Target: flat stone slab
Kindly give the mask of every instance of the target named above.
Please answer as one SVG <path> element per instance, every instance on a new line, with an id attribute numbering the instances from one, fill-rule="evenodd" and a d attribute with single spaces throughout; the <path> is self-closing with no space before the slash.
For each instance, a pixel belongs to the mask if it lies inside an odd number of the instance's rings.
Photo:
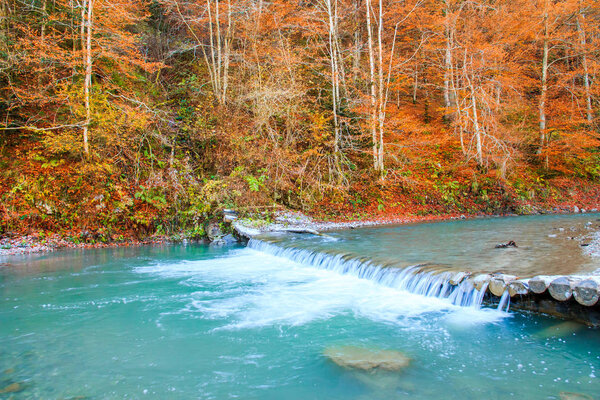
<path id="1" fill-rule="evenodd" d="M 410 363 L 410 358 L 398 351 L 381 349 L 376 349 L 354 346 L 334 346 L 325 349 L 323 355 L 339 366 L 349 369 L 355 369 L 365 371 L 371 371 L 377 369 L 392 371 L 399 371 L 407 367 Z"/>

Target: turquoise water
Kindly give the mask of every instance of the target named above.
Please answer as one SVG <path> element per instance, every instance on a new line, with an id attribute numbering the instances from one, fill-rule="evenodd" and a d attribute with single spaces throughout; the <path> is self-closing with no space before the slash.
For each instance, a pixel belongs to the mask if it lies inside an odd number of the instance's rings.
<path id="1" fill-rule="evenodd" d="M 356 229 L 328 233 L 326 238 L 311 235 L 271 234 L 264 236 L 269 241 L 278 243 L 284 247 L 290 246 L 315 251 L 346 254 L 357 257 L 365 257 L 382 265 L 404 267 L 417 264 L 432 264 L 444 268 L 464 271 L 493 273 L 498 271 L 514 274 L 523 278 L 541 274 L 553 275 L 558 274 L 589 273 L 600 269 L 600 258 L 592 259 L 582 251 L 581 244 L 588 243 L 590 234 L 600 230 L 600 214 L 581 214 L 577 215 L 553 215 L 495 218 L 487 218 L 431 223 Z M 518 248 L 495 249 L 496 244 L 506 243 L 512 240 L 517 243 Z"/>
<path id="2" fill-rule="evenodd" d="M 560 392 L 576 392 L 600 399 L 600 331 L 540 316 L 455 306 L 445 299 L 421 296 L 355 277 L 296 263 L 289 260 L 242 247 L 217 248 L 206 246 L 160 246 L 75 252 L 60 252 L 40 257 L 9 259 L 13 266 L 0 269 L 0 389 L 17 382 L 22 392 L 0 394 L 0 399 L 61 399 L 78 398 L 101 399 L 404 399 L 560 399 Z M 412 359 L 411 366 L 400 372 L 360 372 L 341 369 L 322 355 L 325 348 L 337 345 L 353 345 L 402 351 Z"/>

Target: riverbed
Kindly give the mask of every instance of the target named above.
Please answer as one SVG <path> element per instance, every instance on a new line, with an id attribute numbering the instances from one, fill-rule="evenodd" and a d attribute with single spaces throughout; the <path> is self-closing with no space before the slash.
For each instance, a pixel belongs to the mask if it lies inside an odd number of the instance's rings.
<path id="1" fill-rule="evenodd" d="M 236 246 L 179 245 L 70 251 L 5 260 L 12 266 L 0 269 L 0 398 L 178 399 L 185 398 L 214 399 L 240 398 L 247 399 L 482 399 L 558 399 L 568 391 L 597 398 L 600 388 L 600 335 L 598 330 L 547 317 L 503 311 L 493 308 L 457 305 L 445 298 L 423 296 L 363 277 L 301 263 L 251 248 Z M 412 360 L 402 371 L 354 371 L 337 366 L 323 354 L 329 347 L 347 346 L 400 351 Z M 280 246 L 287 240 L 319 247 L 364 253 L 366 246 L 340 236 L 357 235 L 386 249 L 373 235 L 385 238 L 391 235 L 387 226 L 380 231 L 358 230 L 329 233 L 330 238 L 278 238 Z M 429 239 L 436 223 L 405 228 L 422 231 L 411 243 L 392 248 L 396 258 L 409 264 L 415 261 L 401 251 L 420 245 L 432 264 L 459 263 Z M 543 218 L 528 220 L 551 241 L 571 223 L 586 225 L 587 220 L 548 221 Z M 504 218 L 481 221 L 480 229 L 499 222 L 496 232 L 513 232 L 510 238 L 529 248 L 540 242 L 527 242 L 522 230 L 508 230 Z M 489 249 L 489 244 L 509 239 L 506 235 L 492 236 L 469 233 L 474 242 L 458 241 L 464 245 Z M 461 232 L 460 225 L 440 228 L 453 230 L 452 238 Z M 8 387 L 14 392 L 1 394 Z M 470 232 L 478 227 L 466 225 Z M 485 237 L 485 246 L 477 243 Z"/>

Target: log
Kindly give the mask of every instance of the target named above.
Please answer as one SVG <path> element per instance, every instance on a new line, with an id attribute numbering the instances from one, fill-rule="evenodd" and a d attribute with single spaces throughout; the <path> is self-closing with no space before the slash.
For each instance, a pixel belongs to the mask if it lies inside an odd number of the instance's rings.
<path id="1" fill-rule="evenodd" d="M 463 272 L 459 272 L 455 274 L 450 278 L 449 283 L 454 286 L 455 286 L 459 285 L 462 281 L 470 275 L 471 274 Z"/>
<path id="2" fill-rule="evenodd" d="M 553 280 L 548 287 L 548 291 L 553 298 L 560 301 L 565 301 L 570 299 L 572 295 L 571 281 L 568 277 L 562 276 Z"/>
<path id="3" fill-rule="evenodd" d="M 537 276 L 529 280 L 528 284 L 530 289 L 533 293 L 540 294 L 546 291 L 548 287 L 552 281 L 555 277 L 547 276 Z"/>
<path id="4" fill-rule="evenodd" d="M 487 274 L 482 274 L 474 277 L 472 281 L 474 286 L 478 291 L 482 290 L 482 288 L 488 284 L 491 278 L 491 275 Z"/>
<path id="5" fill-rule="evenodd" d="M 509 296 L 513 297 L 517 295 L 525 295 L 529 293 L 529 287 L 526 280 L 514 280 L 508 284 Z"/>
<path id="6" fill-rule="evenodd" d="M 489 289 L 492 294 L 496 296 L 501 297 L 506 289 L 508 284 L 516 278 L 515 276 L 502 274 L 499 274 L 492 277 L 489 284 Z"/>
<path id="7" fill-rule="evenodd" d="M 502 277 L 501 277 L 496 276 L 491 278 L 489 282 L 489 290 L 494 296 L 501 297 L 503 294 L 506 288 L 506 283 Z"/>
<path id="8" fill-rule="evenodd" d="M 573 296 L 578 303 L 587 306 L 593 306 L 598 302 L 600 293 L 599 292 L 599 287 L 598 283 L 594 280 L 588 278 L 576 284 L 573 290 Z"/>

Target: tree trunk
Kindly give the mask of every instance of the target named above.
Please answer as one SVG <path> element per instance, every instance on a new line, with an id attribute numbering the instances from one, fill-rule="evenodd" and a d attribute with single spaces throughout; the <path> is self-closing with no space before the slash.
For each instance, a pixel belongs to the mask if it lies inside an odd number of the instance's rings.
<path id="1" fill-rule="evenodd" d="M 82 53 L 83 61 L 84 65 L 86 60 L 85 50 L 86 46 L 85 45 L 85 34 L 86 20 L 87 0 L 83 0 L 81 11 L 81 16 L 80 37 L 80 46 Z"/>
<path id="2" fill-rule="evenodd" d="M 452 58 L 453 34 L 453 29 L 450 21 L 447 21 L 448 26 L 446 28 L 446 45 L 444 59 L 444 103 L 445 109 L 444 120 L 451 123 L 454 118 L 454 113 L 452 110 L 454 106 L 454 101 L 456 101 L 453 97 L 451 91 L 452 67 L 453 63 Z"/>
<path id="3" fill-rule="evenodd" d="M 578 16 L 576 23 L 580 41 L 582 58 L 583 75 L 585 95 L 586 109 L 586 119 L 589 124 L 591 124 L 593 120 L 593 115 L 591 98 L 590 89 L 590 82 L 588 69 L 587 54 L 586 55 L 587 48 L 586 37 L 583 25 L 585 19 L 585 15 L 582 11 Z"/>
<path id="4" fill-rule="evenodd" d="M 383 62 L 383 50 L 382 46 L 383 36 L 383 7 L 382 0 L 379 0 L 379 10 L 378 33 L 378 99 L 377 103 L 378 107 L 378 120 L 379 130 L 378 145 L 377 168 L 382 177 L 383 176 L 384 166 L 384 139 L 383 141 L 384 133 L 384 85 Z"/>
<path id="5" fill-rule="evenodd" d="M 341 177 L 340 156 L 340 130 L 338 113 L 339 99 L 339 75 L 337 47 L 338 37 L 337 39 L 336 24 L 337 14 L 336 10 L 337 6 L 337 0 L 333 0 L 336 4 L 332 4 L 332 0 L 327 0 L 326 2 L 329 24 L 329 39 L 330 61 L 332 92 L 332 109 L 334 125 L 334 154 L 335 172 L 339 181 Z"/>
<path id="6" fill-rule="evenodd" d="M 482 137 L 479 123 L 477 106 L 476 95 L 473 86 L 471 86 L 471 90 L 472 110 L 474 130 L 476 142 L 476 158 L 479 165 L 483 165 L 482 142 Z"/>
<path id="7" fill-rule="evenodd" d="M 371 19 L 371 0 L 366 0 L 366 17 L 368 37 L 369 64 L 370 68 L 370 80 L 369 84 L 370 88 L 371 105 L 370 128 L 372 136 L 373 148 L 373 165 L 375 170 L 378 171 L 378 159 L 377 136 L 376 122 L 377 116 L 376 94 L 375 83 L 375 67 Z"/>
<path id="8" fill-rule="evenodd" d="M 87 17 L 86 26 L 87 24 L 86 47 L 85 56 L 86 64 L 84 86 L 84 91 L 86 115 L 86 119 L 83 131 L 84 152 L 87 157 L 89 154 L 89 150 L 88 137 L 89 127 L 91 120 L 90 91 L 92 80 L 92 54 L 91 41 L 93 25 L 93 0 L 88 1 Z"/>
<path id="9" fill-rule="evenodd" d="M 354 44 L 353 67 L 353 81 L 355 85 L 359 81 L 360 73 L 360 65 L 362 50 L 361 26 L 359 12 L 361 4 L 361 0 L 354 0 L 353 2 L 354 6 L 355 18 L 356 23 L 354 35 Z"/>
<path id="10" fill-rule="evenodd" d="M 548 58 L 549 54 L 548 21 L 547 0 L 545 3 L 545 11 L 543 19 L 544 27 L 543 52 L 542 59 L 541 91 L 539 103 L 539 128 L 540 140 L 538 153 L 541 154 L 548 140 L 547 135 L 546 105 L 547 97 L 547 92 Z M 545 163 L 547 169 L 548 166 L 548 157 L 546 154 Z"/>

